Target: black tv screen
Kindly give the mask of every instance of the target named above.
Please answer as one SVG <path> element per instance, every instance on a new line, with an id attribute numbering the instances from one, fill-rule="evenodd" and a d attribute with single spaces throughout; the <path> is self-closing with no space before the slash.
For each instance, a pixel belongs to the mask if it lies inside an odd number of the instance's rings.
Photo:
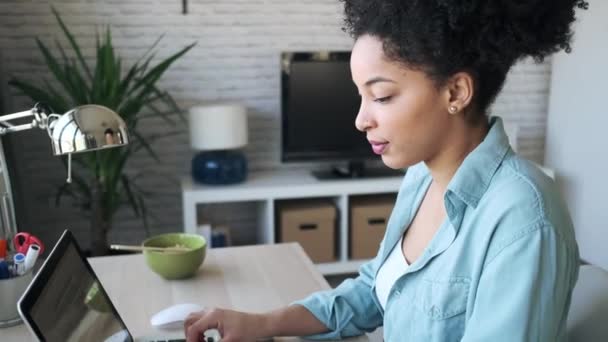
<path id="1" fill-rule="evenodd" d="M 355 121 L 360 105 L 360 99 L 357 89 L 352 80 L 350 69 L 350 52 L 284 52 L 282 56 L 281 98 L 282 116 L 282 142 L 281 157 L 283 162 L 302 161 L 342 160 L 347 161 L 371 159 L 375 157 L 364 133 L 358 131 L 355 126 Z"/>

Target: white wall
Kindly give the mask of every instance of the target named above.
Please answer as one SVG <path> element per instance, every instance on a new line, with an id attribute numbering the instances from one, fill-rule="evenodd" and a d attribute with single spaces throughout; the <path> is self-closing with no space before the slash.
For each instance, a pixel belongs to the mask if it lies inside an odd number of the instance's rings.
<path id="1" fill-rule="evenodd" d="M 95 29 L 107 23 L 112 27 L 116 49 L 127 65 L 134 62 L 160 34 L 166 34 L 160 46 L 160 56 L 165 56 L 196 40 L 199 44 L 171 69 L 160 82 L 160 87 L 170 91 L 183 107 L 211 100 L 237 100 L 249 107 L 250 123 L 250 143 L 246 151 L 252 170 L 286 167 L 279 162 L 280 127 L 279 72 L 279 54 L 281 50 L 349 49 L 353 42 L 342 30 L 341 4 L 336 0 L 189 0 L 190 14 L 181 15 L 181 0 L 53 0 L 53 4 L 85 49 L 85 55 L 90 59 L 93 55 Z M 26 205 L 21 215 L 27 221 L 24 228 L 50 240 L 65 228 L 71 228 L 85 245 L 87 240 L 88 219 L 69 207 L 54 208 L 55 189 L 65 178 L 62 166 L 52 157 L 48 142 L 41 132 L 28 131 L 15 136 L 16 144 L 25 156 L 18 166 L 24 175 L 19 183 Z M 493 111 L 508 122 L 518 126 L 518 147 L 521 154 L 537 161 L 543 161 L 546 117 L 550 70 L 550 63 L 536 64 L 525 60 L 514 68 Z M 5 51 L 0 62 L 7 73 L 21 77 L 42 77 L 48 75 L 34 41 L 36 36 L 49 43 L 61 36 L 47 1 L 2 0 L 0 4 L 0 49 Z M 159 166 L 144 155 L 131 159 L 128 167 L 135 172 L 143 168 L 178 175 L 188 173 L 191 152 L 188 143 L 187 128 L 184 133 L 155 145 L 164 163 Z M 145 181 L 149 189 L 167 193 L 150 201 L 150 208 L 160 220 L 154 224 L 153 232 L 181 230 L 181 196 L 179 187 L 163 178 L 151 176 Z M 127 209 L 118 213 L 111 239 L 137 243 L 143 236 L 142 224 Z M 254 228 L 253 209 L 246 205 L 235 208 L 225 207 L 206 210 L 222 220 L 231 222 L 245 234 Z M 10 93 L 8 110 L 21 110 L 32 103 Z M 149 131 L 160 131 L 168 129 L 162 122 L 152 122 L 145 129 Z"/>
<path id="2" fill-rule="evenodd" d="M 550 167 L 554 168 L 567 200 L 573 217 L 582 258 L 591 263 L 599 265 L 608 270 L 608 144 L 607 139 L 608 117 L 608 40 L 608 1 L 592 1 L 588 11 L 580 11 L 574 38 L 573 50 L 571 54 L 561 53 L 554 57 L 548 120 L 545 163 Z"/>

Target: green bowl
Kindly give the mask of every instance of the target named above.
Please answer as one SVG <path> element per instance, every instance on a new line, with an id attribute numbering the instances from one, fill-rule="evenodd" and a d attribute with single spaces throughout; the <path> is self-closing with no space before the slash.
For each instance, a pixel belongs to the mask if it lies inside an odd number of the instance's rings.
<path id="1" fill-rule="evenodd" d="M 143 242 L 143 247 L 170 247 L 178 245 L 190 248 L 190 251 L 182 252 L 164 252 L 144 250 L 144 254 L 147 264 L 154 272 L 167 279 L 182 279 L 190 277 L 196 273 L 203 262 L 206 252 L 207 243 L 204 237 L 196 234 L 174 233 L 169 233 L 155 236 L 147 239 Z"/>

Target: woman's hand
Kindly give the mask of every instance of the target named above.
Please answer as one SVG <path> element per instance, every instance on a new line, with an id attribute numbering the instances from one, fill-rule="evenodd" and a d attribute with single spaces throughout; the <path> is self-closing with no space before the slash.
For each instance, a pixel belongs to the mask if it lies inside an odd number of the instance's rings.
<path id="1" fill-rule="evenodd" d="M 231 310 L 221 309 L 212 309 L 190 314 L 186 319 L 184 325 L 187 342 L 196 342 L 203 341 L 202 337 L 204 332 L 209 329 L 217 329 L 220 333 L 222 337 L 222 342 L 243 341 L 255 341 L 264 336 L 267 325 L 264 315 L 245 313 Z"/>

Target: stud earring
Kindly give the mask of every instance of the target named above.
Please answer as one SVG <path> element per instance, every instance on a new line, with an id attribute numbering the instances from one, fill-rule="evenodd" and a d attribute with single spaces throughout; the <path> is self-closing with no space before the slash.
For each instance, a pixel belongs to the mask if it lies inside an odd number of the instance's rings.
<path id="1" fill-rule="evenodd" d="M 456 106 L 450 106 L 449 109 L 448 109 L 451 114 L 455 114 L 457 111 L 458 110 Z"/>

